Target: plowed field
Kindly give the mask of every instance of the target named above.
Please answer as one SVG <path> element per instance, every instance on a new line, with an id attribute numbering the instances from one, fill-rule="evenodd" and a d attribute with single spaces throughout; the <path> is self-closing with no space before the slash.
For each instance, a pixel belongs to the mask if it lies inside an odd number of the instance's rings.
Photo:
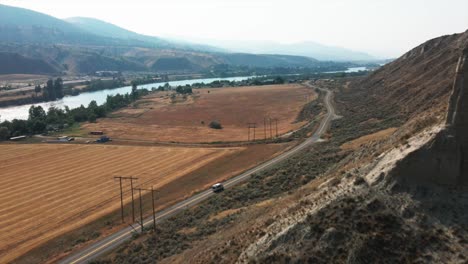
<path id="1" fill-rule="evenodd" d="M 0 145 L 0 263 L 5 263 L 50 239 L 87 223 L 120 207 L 120 195 L 118 182 L 113 180 L 113 176 L 133 176 L 139 178 L 136 185 L 159 187 L 185 175 L 221 157 L 241 150 L 241 148 L 225 148 L 221 149 L 201 148 L 185 148 L 85 145 Z M 127 192 L 125 202 L 129 202 L 130 196 Z M 128 192 L 128 182 L 124 185 Z"/>
<path id="2" fill-rule="evenodd" d="M 99 119 L 97 123 L 85 123 L 82 128 L 87 131 L 101 130 L 113 138 L 127 139 L 148 140 L 163 142 L 188 142 L 245 141 L 249 139 L 248 133 L 248 123 L 256 123 L 255 138 L 258 139 L 279 135 L 301 127 L 305 122 L 295 122 L 298 115 L 305 104 L 316 97 L 314 91 L 299 84 L 290 84 L 286 85 L 276 85 L 211 89 L 195 89 L 193 95 L 183 99 L 179 96 L 176 100 L 170 100 L 168 93 L 157 93 L 146 97 L 129 107 L 114 113 L 111 118 Z M 218 121 L 224 129 L 213 129 L 208 126 L 211 121 Z M 253 128 L 249 138 L 253 139 Z M 270 119 L 272 120 L 270 133 Z"/>

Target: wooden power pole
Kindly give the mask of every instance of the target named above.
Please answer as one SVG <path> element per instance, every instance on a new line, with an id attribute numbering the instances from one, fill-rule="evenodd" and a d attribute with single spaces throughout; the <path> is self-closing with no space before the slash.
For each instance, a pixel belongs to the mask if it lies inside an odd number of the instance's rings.
<path id="1" fill-rule="evenodd" d="M 248 133 L 249 133 L 248 137 L 248 141 L 250 141 L 250 129 L 253 128 L 253 141 L 255 141 L 256 131 L 255 132 L 256 127 L 256 123 L 248 123 Z"/>
<path id="2" fill-rule="evenodd" d="M 152 185 L 151 189 L 147 189 L 139 188 L 135 189 L 139 191 L 140 209 L 140 215 L 141 223 L 143 223 L 143 213 L 142 200 L 141 191 L 151 191 L 152 205 L 152 210 L 153 224 L 153 228 L 156 233 L 156 220 L 155 201 L 155 197 L 156 189 L 155 191 Z M 143 224 L 142 225 L 142 232 L 143 230 Z"/>
<path id="3" fill-rule="evenodd" d="M 133 222 L 135 221 L 134 206 L 134 200 L 133 185 L 133 181 L 138 179 L 139 178 L 129 177 L 124 177 L 118 176 L 120 177 L 114 177 L 114 179 L 119 179 L 121 198 L 121 214 L 122 222 L 124 222 L 124 212 L 123 197 L 123 193 L 122 180 L 130 180 L 131 186 L 132 205 L 132 216 Z"/>
<path id="4" fill-rule="evenodd" d="M 140 211 L 140 218 L 141 232 L 145 231 L 144 230 L 143 219 L 143 213 L 142 198 L 141 191 L 144 190 L 140 188 L 136 188 L 134 189 L 139 191 L 139 195 Z"/>
<path id="5" fill-rule="evenodd" d="M 151 189 L 152 197 L 152 203 L 153 219 L 153 228 L 155 233 L 156 231 L 156 223 L 155 212 L 156 214 L 155 209 L 155 202 L 154 195 L 155 191 L 152 185 Z"/>
<path id="6" fill-rule="evenodd" d="M 275 121 L 276 131 L 276 137 L 278 137 L 278 119 L 276 118 L 273 120 Z"/>
<path id="7" fill-rule="evenodd" d="M 269 118 L 269 124 L 270 134 L 270 138 L 272 138 L 272 120 L 273 119 Z"/>
<path id="8" fill-rule="evenodd" d="M 114 177 L 114 179 L 119 179 L 120 188 L 120 192 L 121 208 L 121 218 L 123 224 L 124 222 L 124 215 L 123 198 L 123 194 L 122 181 L 122 177 Z"/>

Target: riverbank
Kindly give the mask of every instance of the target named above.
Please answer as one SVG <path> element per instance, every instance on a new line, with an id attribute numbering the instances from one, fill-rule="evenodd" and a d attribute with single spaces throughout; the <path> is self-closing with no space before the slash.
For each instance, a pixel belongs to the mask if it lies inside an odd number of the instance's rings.
<path id="1" fill-rule="evenodd" d="M 61 109 L 67 107 L 70 109 L 74 109 L 79 107 L 82 105 L 87 106 L 91 101 L 95 101 L 99 105 L 106 103 L 107 96 L 114 96 L 118 94 L 124 95 L 130 93 L 132 89 L 132 86 L 124 86 L 117 88 L 83 92 L 78 95 L 70 95 L 58 100 L 46 102 L 32 102 L 25 104 L 0 108 L 0 115 L 1 121 L 17 119 L 21 119 L 24 120 L 28 118 L 29 110 L 32 105 L 40 106 L 47 111 L 50 107 L 55 107 Z M 167 82 L 172 87 L 191 85 L 197 83 L 203 83 L 207 84 L 216 81 L 241 81 L 256 77 L 254 76 L 239 76 L 241 77 L 217 78 L 193 79 L 189 80 L 173 81 Z M 151 90 L 160 86 L 163 86 L 166 82 L 153 82 L 155 83 L 146 84 L 137 86 L 137 89 L 144 89 Z"/>

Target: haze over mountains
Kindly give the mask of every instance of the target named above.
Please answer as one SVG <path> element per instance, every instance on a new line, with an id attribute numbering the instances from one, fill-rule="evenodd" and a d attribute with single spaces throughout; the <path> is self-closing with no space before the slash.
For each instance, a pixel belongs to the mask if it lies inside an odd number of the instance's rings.
<path id="1" fill-rule="evenodd" d="M 344 48 L 325 45 L 310 41 L 297 43 L 285 44 L 262 41 L 264 42 L 252 41 L 227 41 L 205 40 L 203 42 L 207 43 L 233 51 L 250 53 L 273 54 L 280 54 L 302 56 L 311 57 L 316 59 L 325 61 L 329 60 L 336 61 L 372 61 L 380 59 L 364 52 L 355 51 Z"/>
<path id="2" fill-rule="evenodd" d="M 111 38 L 115 38 L 127 40 L 137 40 L 157 45 L 158 47 L 173 48 L 204 51 L 221 52 L 226 50 L 206 45 L 201 45 L 193 43 L 183 43 L 172 41 L 157 37 L 144 35 L 133 32 L 104 21 L 92 18 L 80 17 L 71 17 L 64 20 L 83 30 L 99 36 L 103 36 Z"/>
<path id="3" fill-rule="evenodd" d="M 365 54 L 358 54 L 342 49 L 333 48 L 310 43 L 298 45 L 284 46 L 278 46 L 272 45 L 248 49 L 239 46 L 239 53 L 230 49 L 182 41 L 178 41 L 157 37 L 139 34 L 100 20 L 91 18 L 75 17 L 62 20 L 38 12 L 0 4 L 0 58 L 12 64 L 0 67 L 0 73 L 38 73 L 51 74 L 61 72 L 71 74 L 89 73 L 101 70 L 126 71 L 173 71 L 192 72 L 209 71 L 220 65 L 239 67 L 306 67 L 315 68 L 319 71 L 326 71 L 337 67 L 344 68 L 350 64 L 342 64 L 338 62 L 326 62 L 318 61 L 314 56 L 322 60 L 364 60 L 373 58 Z M 35 60 L 27 67 L 22 67 L 24 61 Z M 268 53 L 266 54 L 251 54 L 249 53 Z M 12 57 L 19 58 L 11 61 Z"/>

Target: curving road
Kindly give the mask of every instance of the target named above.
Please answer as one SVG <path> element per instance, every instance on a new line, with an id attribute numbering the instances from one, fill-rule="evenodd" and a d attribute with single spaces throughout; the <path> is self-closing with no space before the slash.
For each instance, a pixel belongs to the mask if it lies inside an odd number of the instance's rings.
<path id="1" fill-rule="evenodd" d="M 223 183 L 225 188 L 229 188 L 247 179 L 253 174 L 273 166 L 285 160 L 299 152 L 310 145 L 320 141 L 320 137 L 326 132 L 331 122 L 335 117 L 335 110 L 331 102 L 332 92 L 328 90 L 319 88 L 321 90 L 326 92 L 324 99 L 325 104 L 327 109 L 327 113 L 325 117 L 321 122 L 319 127 L 312 137 L 309 138 L 290 150 L 258 166 L 228 180 Z M 114 249 L 131 238 L 134 232 L 140 232 L 140 225 L 133 227 L 128 227 L 113 234 L 95 243 L 88 246 L 80 251 L 72 254 L 58 263 L 86 263 Z M 155 217 L 157 223 L 182 211 L 201 202 L 211 196 L 217 195 L 210 190 L 206 190 L 168 208 L 157 213 Z M 144 227 L 150 227 L 153 220 L 151 216 L 143 221 Z M 311 84 L 307 83 L 308 86 L 312 88 Z"/>

